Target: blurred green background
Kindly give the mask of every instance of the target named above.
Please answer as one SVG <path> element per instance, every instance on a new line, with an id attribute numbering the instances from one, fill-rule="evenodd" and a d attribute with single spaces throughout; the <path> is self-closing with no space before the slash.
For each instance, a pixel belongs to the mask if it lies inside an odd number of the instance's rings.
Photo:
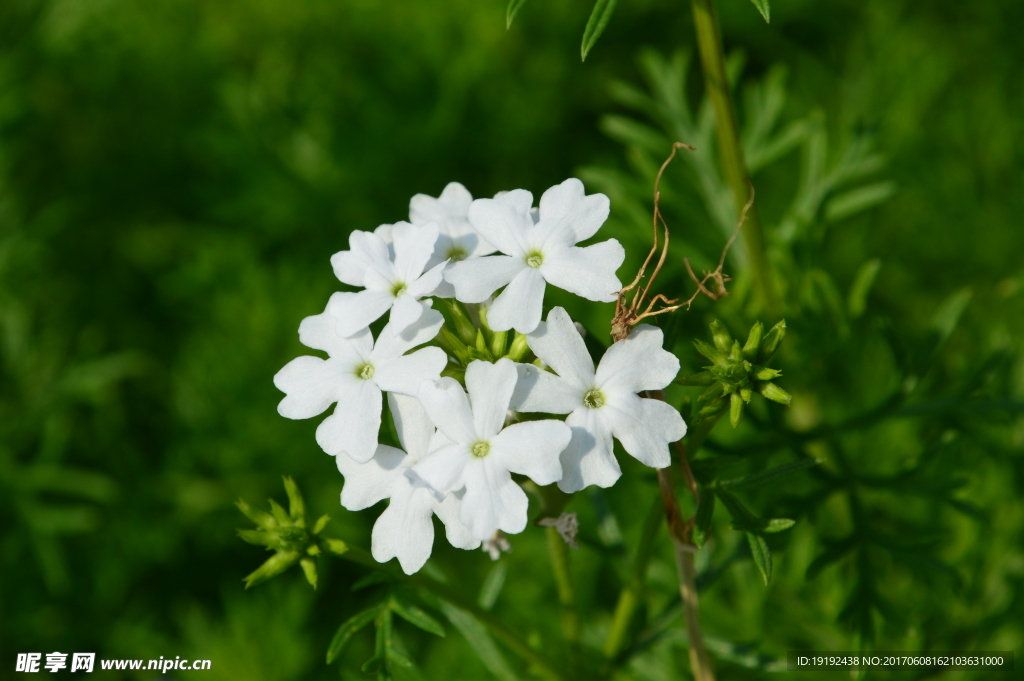
<path id="1" fill-rule="evenodd" d="M 370 597 L 347 586 L 366 572 L 339 561 L 321 563 L 321 587 L 314 595 L 297 571 L 245 593 L 241 579 L 266 557 L 234 536 L 247 523 L 232 503 L 283 497 L 280 474 L 295 475 L 314 514 L 331 513 L 330 534 L 368 547 L 374 512 L 348 513 L 337 504 L 342 478 L 312 438 L 317 420 L 296 423 L 277 416 L 273 373 L 300 353 L 296 327 L 338 288 L 327 259 L 347 245 L 347 232 L 405 218 L 409 198 L 460 180 L 478 197 L 521 186 L 539 193 L 567 177 L 637 177 L 634 203 L 646 199 L 651 185 L 605 115 L 625 113 L 610 89 L 617 80 L 642 87 L 637 56 L 645 45 L 664 55 L 695 50 L 688 2 L 624 1 L 585 64 L 579 61 L 579 40 L 591 5 L 583 0 L 527 3 L 508 31 L 503 0 L 389 0 L 5 0 L 0 5 L 0 615 L 0 677 L 7 678 L 17 652 L 97 652 L 100 657 L 211 657 L 213 670 L 181 678 L 274 680 L 336 678 L 322 657 L 336 626 Z M 783 117 L 817 119 L 835 141 L 866 134 L 886 162 L 875 174 L 896 192 L 825 235 L 817 264 L 846 289 L 865 259 L 881 260 L 870 303 L 903 339 L 921 337 L 942 300 L 966 286 L 974 295 L 940 360 L 940 376 L 961 375 L 998 349 L 1006 396 L 1024 395 L 1024 364 L 1014 358 L 1024 336 L 1024 7 L 1017 1 L 777 0 L 768 26 L 746 0 L 719 2 L 726 50 L 743 52 L 742 86 L 784 66 L 788 93 Z M 880 569 L 877 585 L 897 611 L 880 623 L 878 649 L 1017 649 L 1024 640 L 1024 423 L 1011 408 L 949 466 L 966 513 L 921 507 L 937 529 L 942 568 Z M 805 570 L 835 529 L 825 513 L 805 518 L 777 554 L 776 577 L 765 589 L 748 560 L 717 560 L 702 601 L 707 636 L 777 657 L 800 642 L 835 651 L 855 648 L 857 631 L 838 619 L 855 580 L 839 565 L 810 580 Z M 539 532 L 513 538 L 507 583 L 495 609 L 540 646 L 549 633 L 554 593 Z M 829 342 L 808 332 L 778 362 L 800 404 L 845 399 L 819 365 Z M 408 646 L 430 679 L 491 678 L 455 631 L 439 642 L 408 632 Z M 698 262 L 713 262 L 723 238 L 698 201 L 679 200 L 673 225 Z M 769 232 L 799 180 L 798 153 L 754 175 Z M 624 464 L 628 478 L 607 494 L 629 545 L 652 486 L 645 472 Z M 584 547 L 576 562 L 581 596 L 597 610 L 615 604 L 616 573 Z M 638 661 L 628 678 L 679 679 L 688 667 L 677 637 Z M 492 564 L 483 552 L 460 553 L 437 541 L 437 563 L 475 590 Z M 609 188 L 614 204 L 609 229 L 638 256 L 648 235 Z M 674 599 L 674 570 L 667 547 L 651 568 L 652 612 Z M 892 465 L 916 442 L 897 424 L 867 448 Z M 676 350 L 690 370 L 700 364 L 686 339 L 705 335 L 706 300 L 688 318 Z M 338 666 L 353 679 L 373 648 L 367 632 Z M 722 678 L 761 675 L 724 660 Z M 687 94 L 696 103 L 702 88 L 692 59 Z M 867 361 L 861 394 L 880 393 Z M 913 494 L 895 486 L 890 506 Z"/>

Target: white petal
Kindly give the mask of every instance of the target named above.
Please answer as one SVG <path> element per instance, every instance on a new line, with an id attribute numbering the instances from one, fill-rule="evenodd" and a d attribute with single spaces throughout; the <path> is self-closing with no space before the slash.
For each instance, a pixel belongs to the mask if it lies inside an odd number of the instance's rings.
<path id="1" fill-rule="evenodd" d="M 622 391 L 635 393 L 645 390 L 656 390 L 664 388 L 675 378 L 680 368 L 679 359 L 673 354 L 663 349 L 663 331 L 659 328 L 644 324 L 634 328 L 627 338 L 613 344 L 605 353 L 600 362 L 596 376 L 597 385 L 611 392 Z"/>
<path id="2" fill-rule="evenodd" d="M 375 365 L 374 382 L 382 389 L 389 392 L 396 392 L 408 395 L 417 395 L 422 383 L 436 381 L 447 364 L 448 359 L 444 351 L 437 347 L 430 346 L 399 357 L 383 361 Z"/>
<path id="3" fill-rule="evenodd" d="M 609 215 L 610 205 L 608 197 L 602 194 L 585 195 L 583 184 L 577 179 L 572 178 L 550 188 L 542 195 L 539 206 L 540 220 L 545 222 L 552 221 L 561 223 L 575 234 L 574 244 L 594 235 Z"/>
<path id="4" fill-rule="evenodd" d="M 406 294 L 398 297 L 395 301 L 391 311 L 388 325 L 393 335 L 397 335 L 406 329 L 420 318 L 425 308 L 414 296 Z"/>
<path id="5" fill-rule="evenodd" d="M 407 469 L 407 454 L 401 450 L 384 445 L 378 445 L 373 457 L 365 463 L 358 463 L 346 454 L 340 454 L 335 457 L 337 466 L 346 480 L 341 493 L 341 505 L 348 510 L 355 511 L 361 510 L 391 496 L 393 488 L 402 480 L 406 480 L 404 474 Z"/>
<path id="6" fill-rule="evenodd" d="M 683 438 L 687 427 L 678 411 L 663 401 L 630 395 L 616 395 L 600 410 L 615 437 L 619 440 L 626 452 L 644 464 L 656 468 L 669 467 L 671 460 L 668 444 Z"/>
<path id="7" fill-rule="evenodd" d="M 472 199 L 472 195 L 463 185 L 457 182 L 451 182 L 444 189 L 438 199 L 424 194 L 417 194 L 410 200 L 410 221 L 415 225 L 425 224 L 432 221 L 438 222 L 442 227 L 442 232 L 447 222 L 461 218 L 465 221 Z"/>
<path id="8" fill-rule="evenodd" d="M 462 302 L 473 303 L 483 302 L 497 289 L 507 284 L 518 274 L 528 268 L 523 259 L 507 256 L 487 256 L 489 257 L 469 259 L 450 264 L 443 274 L 444 278 L 454 286 L 457 299 Z"/>
<path id="9" fill-rule="evenodd" d="M 532 205 L 532 194 L 525 190 L 518 189 L 506 193 L 494 199 L 476 199 L 471 205 L 468 212 L 469 220 L 474 229 L 488 242 L 507 255 L 516 256 L 524 256 L 527 249 L 525 239 L 527 232 L 534 222 L 530 216 L 530 209 Z"/>
<path id="10" fill-rule="evenodd" d="M 528 345 L 535 355 L 557 372 L 559 376 L 575 388 L 582 392 L 594 387 L 595 375 L 593 361 L 582 337 L 569 316 L 563 308 L 555 307 L 548 313 L 547 322 L 539 324 L 535 330 L 528 335 L 527 340 Z"/>
<path id="11" fill-rule="evenodd" d="M 558 481 L 563 476 L 559 456 L 569 443 L 572 435 L 571 428 L 561 421 L 551 420 L 542 420 L 513 424 L 491 439 L 492 454 L 488 459 L 497 456 L 503 466 L 512 472 L 528 476 L 539 485 L 546 485 Z"/>
<path id="12" fill-rule="evenodd" d="M 356 230 L 349 235 L 350 250 L 337 253 L 332 256 L 331 261 L 336 276 L 344 283 L 354 286 L 360 286 L 381 289 L 386 287 L 393 277 L 393 270 L 388 245 L 380 235 L 373 233 Z"/>
<path id="13" fill-rule="evenodd" d="M 417 397 L 392 392 L 387 395 L 388 402 L 392 417 L 400 443 L 413 461 L 417 461 L 428 453 L 432 437 L 434 436 L 435 428 Z"/>
<path id="14" fill-rule="evenodd" d="M 382 399 L 381 390 L 371 381 L 356 380 L 345 385 L 345 389 L 340 392 L 337 406 L 333 414 L 322 422 L 316 432 L 317 442 L 327 454 L 338 455 L 346 453 L 358 462 L 367 462 L 374 454 L 378 443 L 377 439 L 381 421 Z"/>
<path id="15" fill-rule="evenodd" d="M 308 347 L 325 351 L 333 358 L 338 359 L 347 364 L 353 364 L 365 359 L 372 348 L 373 340 L 368 329 L 348 337 L 342 336 L 337 333 L 337 319 L 328 312 L 304 318 L 300 324 L 299 331 L 300 342 Z"/>
<path id="16" fill-rule="evenodd" d="M 526 267 L 515 276 L 490 307 L 487 320 L 494 331 L 506 331 L 513 328 L 521 333 L 531 333 L 541 320 L 545 281 L 539 269 Z M 473 262 L 480 262 L 485 259 L 480 259 Z"/>
<path id="17" fill-rule="evenodd" d="M 405 574 L 412 574 L 420 570 L 431 554 L 434 535 L 432 519 L 434 499 L 427 490 L 414 488 L 406 482 L 398 487 L 387 508 L 379 517 L 374 525 L 371 540 L 371 553 L 376 561 L 383 563 L 396 556 Z"/>
<path id="18" fill-rule="evenodd" d="M 395 274 L 399 281 L 408 284 L 418 278 L 423 273 L 424 267 L 434 252 L 434 246 L 438 236 L 438 228 L 436 222 L 418 226 L 403 222 L 398 222 L 392 228 L 392 235 L 395 254 L 394 265 Z"/>
<path id="19" fill-rule="evenodd" d="M 567 414 L 582 405 L 582 392 L 560 377 L 531 364 L 517 364 L 518 381 L 510 405 L 511 410 L 525 412 L 540 412 L 554 414 Z"/>
<path id="20" fill-rule="evenodd" d="M 560 490 L 569 493 L 579 491 L 590 485 L 606 488 L 611 486 L 621 477 L 621 470 L 613 452 L 613 442 L 611 433 L 601 414 L 603 410 L 596 410 L 583 407 L 573 413 L 566 419 L 566 423 L 572 429 L 572 440 L 559 457 L 563 468 L 563 477 L 558 483 Z"/>
<path id="21" fill-rule="evenodd" d="M 461 506 L 462 492 L 458 493 L 451 493 L 445 496 L 442 502 L 435 502 L 434 512 L 444 524 L 446 529 L 446 536 L 450 544 L 454 547 L 469 550 L 478 548 L 481 543 L 459 519 Z"/>
<path id="22" fill-rule="evenodd" d="M 476 441 L 475 428 L 468 398 L 459 383 L 453 379 L 445 377 L 437 381 L 421 384 L 417 395 L 432 421 L 445 436 L 455 443 L 470 444 Z"/>
<path id="23" fill-rule="evenodd" d="M 442 262 L 434 266 L 417 279 L 408 285 L 407 293 L 417 298 L 433 295 L 436 290 L 443 280 L 443 273 L 447 264 Z"/>
<path id="24" fill-rule="evenodd" d="M 484 540 L 488 539 L 499 529 L 507 533 L 513 534 L 521 532 L 525 528 L 527 520 L 528 500 L 524 492 L 511 478 L 508 471 L 495 462 L 491 463 L 488 457 L 467 467 L 465 474 L 466 491 L 460 509 L 460 519 L 477 539 Z"/>
<path id="25" fill-rule="evenodd" d="M 406 475 L 415 484 L 421 483 L 431 488 L 440 495 L 444 495 L 462 488 L 465 484 L 464 472 L 472 456 L 463 444 L 450 444 L 433 451 L 408 470 Z"/>
<path id="26" fill-rule="evenodd" d="M 426 309 L 416 322 L 397 335 L 391 332 L 390 324 L 385 326 L 369 355 L 375 363 L 383 362 L 389 359 L 400 356 L 415 347 L 428 342 L 436 336 L 444 322 L 443 316 L 436 310 Z M 429 308 L 432 300 L 419 303 Z"/>
<path id="27" fill-rule="evenodd" d="M 389 310 L 395 301 L 395 297 L 389 293 L 380 291 L 365 290 L 357 292 L 337 292 L 333 294 L 328 303 L 328 312 L 337 319 L 336 330 L 339 335 L 346 337 L 356 334 L 378 319 Z"/>
<path id="28" fill-rule="evenodd" d="M 275 375 L 273 380 L 276 387 L 286 393 L 286 397 L 282 399 L 278 406 L 278 411 L 282 416 L 292 419 L 301 419 L 310 418 L 323 412 L 334 402 L 345 389 L 346 375 L 343 365 L 336 361 L 324 360 L 318 357 L 303 356 L 292 360 Z"/>
<path id="29" fill-rule="evenodd" d="M 592 301 L 603 302 L 614 302 L 622 285 L 615 273 L 624 260 L 625 252 L 617 240 L 612 239 L 583 248 L 572 247 L 546 253 L 540 269 L 547 281 L 553 285 Z"/>
<path id="30" fill-rule="evenodd" d="M 517 379 L 515 363 L 504 357 L 494 364 L 479 360 L 472 361 L 466 369 L 465 380 L 473 413 L 476 436 L 480 439 L 489 439 L 500 431 L 504 423 Z"/>

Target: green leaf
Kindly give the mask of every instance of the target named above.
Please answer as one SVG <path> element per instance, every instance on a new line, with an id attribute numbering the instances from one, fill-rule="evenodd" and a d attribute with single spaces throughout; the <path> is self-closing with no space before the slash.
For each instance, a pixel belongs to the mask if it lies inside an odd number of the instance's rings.
<path id="1" fill-rule="evenodd" d="M 760 532 L 765 527 L 766 523 L 743 505 L 739 499 L 723 490 L 719 490 L 718 495 L 728 510 L 733 519 L 733 527 L 738 530 L 746 532 Z"/>
<path id="2" fill-rule="evenodd" d="M 776 533 L 784 531 L 792 527 L 796 524 L 795 520 L 787 518 L 773 518 L 768 521 L 763 531 L 766 533 Z"/>
<path id="3" fill-rule="evenodd" d="M 393 578 L 387 573 L 380 571 L 374 571 L 353 583 L 350 587 L 350 591 L 355 592 L 377 584 L 390 582 Z"/>
<path id="4" fill-rule="evenodd" d="M 954 293 L 942 303 L 932 319 L 932 329 L 938 334 L 940 341 L 945 341 L 950 336 L 957 325 L 963 312 L 973 296 L 972 290 L 964 288 Z"/>
<path id="5" fill-rule="evenodd" d="M 766 23 L 770 23 L 770 9 L 768 0 L 751 0 L 753 5 L 755 6 L 766 22 Z"/>
<path id="6" fill-rule="evenodd" d="M 830 199 L 825 207 L 825 218 L 829 221 L 837 221 L 868 209 L 885 201 L 895 194 L 897 185 L 893 182 L 885 181 L 868 185 L 842 193 Z"/>
<path id="7" fill-rule="evenodd" d="M 496 677 L 502 681 L 518 681 L 517 675 L 502 654 L 486 629 L 474 616 L 444 600 L 440 600 L 441 609 L 452 624 L 463 636 L 488 670 Z"/>
<path id="8" fill-rule="evenodd" d="M 508 30 L 511 26 L 515 17 L 523 5 L 525 4 L 527 0 L 510 0 L 507 6 L 506 15 L 506 27 Z"/>
<path id="9" fill-rule="evenodd" d="M 585 61 L 588 54 L 591 49 L 605 29 L 610 19 L 616 4 L 616 0 L 597 0 L 585 28 L 581 48 L 581 61 Z"/>
<path id="10" fill-rule="evenodd" d="M 724 365 L 728 361 L 728 357 L 724 353 L 719 351 L 711 345 L 699 339 L 695 339 L 693 342 L 698 353 L 714 363 L 716 365 Z"/>
<path id="11" fill-rule="evenodd" d="M 293 478 L 289 476 L 283 476 L 284 485 L 289 501 L 289 514 L 292 519 L 297 521 L 305 517 L 305 511 L 304 500 Z"/>
<path id="12" fill-rule="evenodd" d="M 411 624 L 423 630 L 441 637 L 445 637 L 445 631 L 441 624 L 421 609 L 413 604 L 407 603 L 396 598 L 391 600 L 391 609 L 397 614 Z"/>
<path id="13" fill-rule="evenodd" d="M 857 542 L 854 537 L 848 537 L 847 539 L 835 542 L 830 542 L 826 543 L 825 551 L 814 559 L 807 568 L 805 576 L 807 580 L 811 580 L 819 574 L 827 567 L 845 557 L 851 550 L 855 548 Z"/>
<path id="14" fill-rule="evenodd" d="M 746 534 L 754 562 L 761 574 L 766 585 L 769 583 L 772 571 L 772 560 L 770 551 L 767 544 L 763 538 L 756 534 L 749 532 Z"/>
<path id="15" fill-rule="evenodd" d="M 507 561 L 500 561 L 495 563 L 485 579 L 478 597 L 478 604 L 485 610 L 490 610 L 494 605 L 504 585 L 507 576 L 508 566 Z"/>
<path id="16" fill-rule="evenodd" d="M 354 634 L 374 620 L 383 608 L 385 604 L 379 604 L 371 608 L 357 614 L 342 624 L 334 636 L 329 646 L 326 658 L 327 664 L 331 664 L 335 661 Z"/>
<path id="17" fill-rule="evenodd" d="M 873 285 L 881 266 L 881 260 L 876 258 L 863 263 L 856 273 L 848 295 L 847 308 L 850 319 L 856 319 L 866 310 L 867 297 Z"/>
<path id="18" fill-rule="evenodd" d="M 719 488 L 732 489 L 757 486 L 773 482 L 780 478 L 812 467 L 818 463 L 817 459 L 808 458 L 784 464 L 740 478 L 722 481 L 718 483 Z"/>
<path id="19" fill-rule="evenodd" d="M 696 512 L 694 531 L 694 540 L 697 545 L 702 546 L 707 537 L 713 517 L 715 504 L 715 495 L 713 491 L 706 488 L 701 496 Z"/>

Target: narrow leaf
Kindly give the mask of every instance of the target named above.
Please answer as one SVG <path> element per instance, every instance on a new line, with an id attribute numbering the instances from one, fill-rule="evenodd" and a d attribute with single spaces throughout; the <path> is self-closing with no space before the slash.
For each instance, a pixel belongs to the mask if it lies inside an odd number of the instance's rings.
<path id="1" fill-rule="evenodd" d="M 856 319 L 866 310 L 867 297 L 873 285 L 881 266 L 881 261 L 877 258 L 865 262 L 858 270 L 849 291 L 847 305 L 849 315 L 851 319 Z"/>
<path id="2" fill-rule="evenodd" d="M 772 560 L 770 551 L 764 539 L 758 535 L 749 532 L 746 533 L 748 541 L 754 561 L 763 578 L 766 586 L 769 583 L 772 571 Z"/>
<path id="3" fill-rule="evenodd" d="M 769 0 L 751 0 L 753 5 L 754 5 L 767 23 L 770 23 L 770 11 Z"/>
<path id="4" fill-rule="evenodd" d="M 423 630 L 441 637 L 445 637 L 445 633 L 444 629 L 440 623 L 418 607 L 412 604 L 404 602 L 396 598 L 391 601 L 391 609 L 397 614 L 411 624 Z"/>
<path id="5" fill-rule="evenodd" d="M 766 523 L 743 505 L 736 497 L 722 490 L 718 493 L 733 519 L 733 525 L 736 529 L 747 532 L 758 532 L 762 530 Z"/>
<path id="6" fill-rule="evenodd" d="M 507 576 L 508 564 L 506 561 L 500 561 L 495 563 L 485 579 L 478 597 L 478 604 L 485 610 L 490 610 L 494 605 L 504 585 Z"/>
<path id="7" fill-rule="evenodd" d="M 581 48 L 581 61 L 585 61 L 588 54 L 591 49 L 605 29 L 610 19 L 616 4 L 616 0 L 597 0 L 585 28 Z"/>
<path id="8" fill-rule="evenodd" d="M 694 541 L 698 546 L 702 546 L 707 537 L 711 524 L 714 512 L 715 502 L 715 493 L 711 490 L 707 488 L 701 496 L 700 501 L 697 508 L 695 522 Z"/>
<path id="9" fill-rule="evenodd" d="M 510 0 L 507 6 L 506 15 L 506 27 L 508 30 L 511 26 L 515 17 L 521 8 L 526 2 L 526 0 Z"/>
<path id="10" fill-rule="evenodd" d="M 239 499 L 236 504 L 240 511 L 256 525 L 266 530 L 275 528 L 278 524 L 274 517 L 263 511 L 250 505 L 246 501 Z"/>
<path id="11" fill-rule="evenodd" d="M 796 522 L 795 520 L 787 518 L 774 518 L 769 520 L 763 531 L 766 533 L 777 533 L 788 529 L 794 526 Z"/>
<path id="12" fill-rule="evenodd" d="M 488 670 L 496 677 L 502 681 L 518 681 L 518 677 L 500 651 L 483 624 L 469 613 L 457 607 L 446 601 L 441 600 L 440 605 L 445 615 L 453 625 L 463 636 Z"/>
<path id="13" fill-rule="evenodd" d="M 835 196 L 828 201 L 825 208 L 825 217 L 829 222 L 838 221 L 882 203 L 895 194 L 896 190 L 896 183 L 885 181 L 857 188 Z"/>
<path id="14" fill-rule="evenodd" d="M 749 475 L 740 478 L 722 481 L 718 483 L 719 487 L 727 489 L 733 489 L 767 484 L 785 476 L 810 468 L 818 463 L 817 459 L 807 458 L 791 462 Z"/>
<path id="15" fill-rule="evenodd" d="M 329 665 L 335 661 L 354 634 L 374 620 L 383 608 L 383 603 L 357 614 L 342 624 L 331 641 L 327 653 L 326 660 Z"/>

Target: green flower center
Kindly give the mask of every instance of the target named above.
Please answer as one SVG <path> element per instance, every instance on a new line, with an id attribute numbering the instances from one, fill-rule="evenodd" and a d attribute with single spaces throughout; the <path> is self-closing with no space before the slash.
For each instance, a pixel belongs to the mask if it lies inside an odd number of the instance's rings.
<path id="1" fill-rule="evenodd" d="M 544 260 L 543 254 L 541 252 L 534 250 L 526 254 L 525 261 L 528 266 L 532 268 L 539 268 L 542 264 Z"/>
<path id="2" fill-rule="evenodd" d="M 599 409 L 605 405 L 606 399 L 602 392 L 596 388 L 592 388 L 585 393 L 582 400 L 585 407 L 592 409 Z"/>
<path id="3" fill-rule="evenodd" d="M 375 372 L 375 369 L 373 365 L 369 363 L 365 363 L 356 368 L 356 376 L 363 380 L 368 380 L 372 378 Z"/>
<path id="4" fill-rule="evenodd" d="M 456 245 L 451 247 L 446 254 L 447 259 L 451 260 L 452 262 L 456 262 L 464 260 L 468 254 L 466 250 L 461 246 Z"/>
<path id="5" fill-rule="evenodd" d="M 489 455 L 490 451 L 490 444 L 485 441 L 479 441 L 472 445 L 471 449 L 471 453 L 475 458 L 482 459 Z"/>
<path id="6" fill-rule="evenodd" d="M 407 285 L 403 282 L 395 282 L 392 286 L 391 292 L 393 296 L 397 298 L 402 295 L 407 291 Z"/>

